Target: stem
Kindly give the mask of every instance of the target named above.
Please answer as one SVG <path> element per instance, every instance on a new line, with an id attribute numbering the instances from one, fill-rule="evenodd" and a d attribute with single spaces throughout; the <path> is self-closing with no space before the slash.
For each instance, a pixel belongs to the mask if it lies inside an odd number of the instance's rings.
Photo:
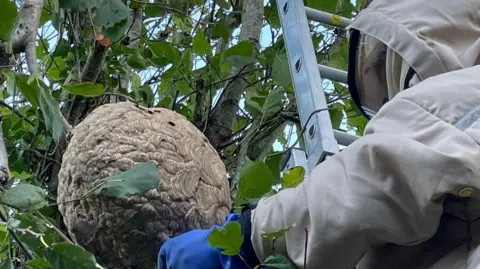
<path id="1" fill-rule="evenodd" d="M 32 260 L 34 259 L 33 255 L 29 252 L 23 243 L 20 239 L 15 233 L 14 231 L 7 227 L 7 229 L 9 233 L 13 238 L 14 240 L 27 257 L 27 259 Z M 4 213 L 0 211 L 0 217 L 2 221 L 7 222 L 7 218 L 2 214 Z"/>
<path id="2" fill-rule="evenodd" d="M 252 269 L 243 257 L 239 254 L 238 257 L 239 255 L 239 257 L 249 269 Z"/>
<path id="3" fill-rule="evenodd" d="M 75 244 L 61 231 L 52 223 L 44 216 L 39 212 L 37 211 L 35 211 L 35 214 L 40 218 L 52 226 L 50 227 L 55 230 L 62 238 L 63 239 L 68 242 L 72 244 Z"/>

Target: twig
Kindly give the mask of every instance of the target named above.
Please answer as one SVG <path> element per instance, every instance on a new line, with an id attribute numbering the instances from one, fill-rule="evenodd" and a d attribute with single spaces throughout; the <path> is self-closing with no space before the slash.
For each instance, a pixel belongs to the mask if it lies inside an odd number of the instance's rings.
<path id="1" fill-rule="evenodd" d="M 34 259 L 33 255 L 31 254 L 23 243 L 13 230 L 7 227 L 7 229 L 9 233 L 13 238 L 14 240 L 27 257 L 27 259 L 32 260 Z M 6 222 L 8 221 L 6 217 L 4 216 L 3 212 L 0 211 L 0 217 L 2 221 Z"/>
<path id="2" fill-rule="evenodd" d="M 136 103 L 137 105 L 138 102 L 132 98 L 126 95 L 120 93 L 110 92 L 105 92 L 104 95 L 112 95 L 125 98 L 127 100 L 133 103 Z"/>
<path id="3" fill-rule="evenodd" d="M 243 257 L 239 254 L 238 256 L 244 263 L 249 269 L 252 269 L 250 266 Z"/>
<path id="4" fill-rule="evenodd" d="M 40 218 L 46 222 L 52 227 L 49 228 L 51 228 L 57 232 L 62 238 L 63 239 L 69 243 L 74 244 L 64 233 L 57 228 L 54 224 L 50 222 L 47 218 L 37 211 L 34 213 Z"/>
<path id="5" fill-rule="evenodd" d="M 301 132 L 298 136 L 294 143 L 284 151 L 281 153 L 285 153 L 289 151 L 293 148 L 295 147 L 295 146 L 301 138 L 305 132 L 308 124 L 312 117 L 316 114 L 323 111 L 328 110 L 328 108 L 323 108 L 325 109 L 318 109 L 312 112 L 309 116 L 306 122 L 304 127 L 303 127 Z"/>
<path id="6" fill-rule="evenodd" d="M 7 108 L 17 115 L 18 116 L 23 120 L 28 123 L 33 127 L 35 127 L 34 123 L 29 119 L 21 113 L 8 104 L 2 100 L 0 100 L 0 105 L 1 105 Z"/>

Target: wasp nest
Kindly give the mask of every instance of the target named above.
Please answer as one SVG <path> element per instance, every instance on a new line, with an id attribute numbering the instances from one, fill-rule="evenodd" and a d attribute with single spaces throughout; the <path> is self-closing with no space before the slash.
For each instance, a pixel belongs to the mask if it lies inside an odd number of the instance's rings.
<path id="1" fill-rule="evenodd" d="M 157 253 L 163 242 L 169 238 L 192 229 L 204 229 L 223 222 L 225 217 L 230 212 L 231 201 L 225 167 L 216 151 L 201 132 L 183 116 L 170 110 L 159 108 L 142 108 L 130 103 L 105 104 L 92 112 L 88 117 L 72 130 L 70 142 L 64 155 L 61 169 L 59 174 L 58 197 L 59 208 L 69 233 L 74 240 L 96 255 L 100 263 L 104 264 L 110 268 L 155 268 Z M 94 184 L 103 178 L 114 175 L 135 167 L 139 163 L 148 161 L 155 163 L 161 176 L 158 186 L 142 195 L 130 195 L 120 198 L 114 198 L 103 195 L 89 195 L 84 198 Z"/>

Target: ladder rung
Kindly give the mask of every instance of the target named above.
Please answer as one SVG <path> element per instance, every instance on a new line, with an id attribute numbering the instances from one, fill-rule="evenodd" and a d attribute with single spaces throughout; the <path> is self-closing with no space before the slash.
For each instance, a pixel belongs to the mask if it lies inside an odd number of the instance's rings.
<path id="1" fill-rule="evenodd" d="M 339 82 L 341 83 L 348 84 L 348 73 L 345 71 L 322 65 L 319 64 L 318 67 L 320 74 L 321 77 L 324 78 Z"/>
<path id="2" fill-rule="evenodd" d="M 350 24 L 352 23 L 352 20 L 347 18 L 322 11 L 307 7 L 305 7 L 305 10 L 307 18 L 314 21 L 324 24 L 336 27 L 345 28 Z"/>
<path id="3" fill-rule="evenodd" d="M 335 139 L 337 140 L 340 145 L 347 146 L 349 145 L 359 138 L 361 137 L 344 132 L 337 130 L 333 130 Z"/>

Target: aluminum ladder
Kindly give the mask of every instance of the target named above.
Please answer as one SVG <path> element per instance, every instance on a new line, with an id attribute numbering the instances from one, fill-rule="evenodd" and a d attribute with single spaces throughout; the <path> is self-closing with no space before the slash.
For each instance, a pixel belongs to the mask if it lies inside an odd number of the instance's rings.
<path id="1" fill-rule="evenodd" d="M 302 128 L 306 128 L 304 134 L 306 152 L 299 149 L 292 149 L 288 155 L 282 170 L 287 171 L 295 166 L 303 166 L 307 174 L 317 165 L 328 157 L 339 152 L 339 145 L 347 146 L 359 137 L 333 129 L 327 105 L 327 101 L 322 84 L 322 77 L 335 81 L 347 84 L 347 72 L 318 64 L 308 24 L 308 19 L 326 25 L 345 29 L 353 20 L 304 6 L 303 0 L 276 0 L 279 15 L 283 32 L 289 66 L 295 93 L 298 111 Z M 326 109 L 317 113 L 311 114 L 321 109 Z M 307 121 L 310 116 L 311 118 L 307 126 Z"/>

